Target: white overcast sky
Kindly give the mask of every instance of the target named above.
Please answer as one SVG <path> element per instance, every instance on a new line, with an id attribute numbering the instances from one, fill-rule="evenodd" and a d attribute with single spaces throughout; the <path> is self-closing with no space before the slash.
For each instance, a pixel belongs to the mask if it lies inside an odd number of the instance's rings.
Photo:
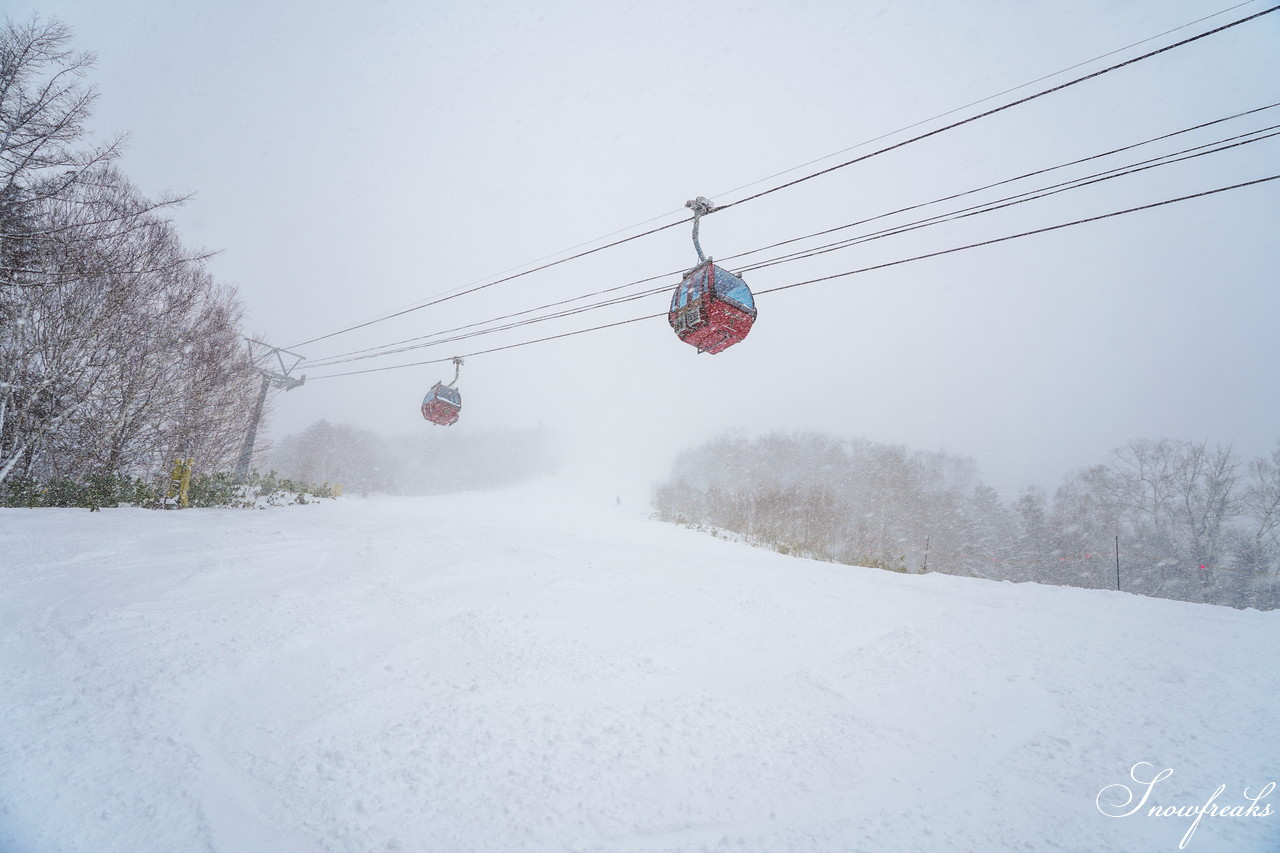
<path id="1" fill-rule="evenodd" d="M 97 133 L 129 132 L 124 168 L 145 192 L 194 192 L 175 218 L 188 244 L 221 251 L 210 266 L 247 304 L 249 331 L 283 347 L 409 306 L 617 230 L 624 236 L 685 218 L 684 201 L 701 194 L 723 204 L 909 136 L 898 134 L 776 178 L 770 176 L 924 120 L 918 133 L 1269 7 L 1257 1 L 940 120 L 938 115 L 1227 9 L 1231 0 L 791 2 L 421 2 L 9 0 L 7 14 L 57 16 L 76 31 L 76 47 L 96 52 Z M 619 482 L 663 477 L 674 452 L 728 428 L 810 430 L 970 455 L 1006 499 L 1033 482 L 1047 487 L 1131 439 L 1172 437 L 1233 443 L 1245 457 L 1268 452 L 1280 436 L 1279 181 L 1152 211 L 759 297 L 758 323 L 745 342 L 717 356 L 696 355 L 659 319 L 471 359 L 462 371 L 463 417 L 453 431 L 542 425 L 561 433 L 577 462 Z M 1280 101 L 1280 12 L 983 120 L 708 217 L 701 232 L 706 252 L 721 258 Z M 1274 139 L 991 214 L 744 275 L 759 290 L 1280 173 L 1280 145 Z M 672 288 L 695 259 L 686 224 L 620 247 L 299 349 L 311 360 L 422 335 L 659 274 Z M 436 364 L 330 380 L 305 364 L 306 386 L 276 397 L 270 434 L 280 438 L 322 417 L 385 433 L 436 437 L 417 412 L 423 391 L 452 370 Z M 346 367 L 358 369 L 437 358 L 665 310 L 666 295 L 616 308 Z M 1273 110 L 1069 173 L 1074 176 L 1280 122 Z"/>

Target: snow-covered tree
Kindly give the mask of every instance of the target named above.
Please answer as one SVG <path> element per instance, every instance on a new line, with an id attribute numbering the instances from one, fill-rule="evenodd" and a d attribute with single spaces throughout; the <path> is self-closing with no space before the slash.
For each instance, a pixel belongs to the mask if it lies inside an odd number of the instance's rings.
<path id="1" fill-rule="evenodd" d="M 83 81 L 93 57 L 69 49 L 70 32 L 62 23 L 34 18 L 24 23 L 5 22 L 0 28 L 0 482 L 11 476 L 41 479 L 163 469 L 166 456 L 198 456 L 206 468 L 222 464 L 234 434 L 243 430 L 248 372 L 239 336 L 240 309 L 233 294 L 218 288 L 205 271 L 201 254 L 187 251 L 162 213 L 181 198 L 147 199 L 116 166 L 122 141 L 92 144 L 86 126 L 97 93 Z"/>
<path id="2" fill-rule="evenodd" d="M 1253 460 L 1248 467 L 1248 481 L 1239 500 L 1244 523 L 1236 541 L 1237 563 L 1241 568 L 1254 574 L 1256 583 L 1265 578 L 1272 597 L 1276 596 L 1280 582 L 1280 441 L 1269 456 Z"/>

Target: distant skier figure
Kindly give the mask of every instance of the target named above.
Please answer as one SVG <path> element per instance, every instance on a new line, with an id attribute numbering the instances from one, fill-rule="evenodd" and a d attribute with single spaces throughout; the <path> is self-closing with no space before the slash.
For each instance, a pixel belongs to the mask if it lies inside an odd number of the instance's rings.
<path id="1" fill-rule="evenodd" d="M 621 500 L 620 496 L 616 496 L 616 501 L 615 506 L 620 508 L 621 504 Z"/>

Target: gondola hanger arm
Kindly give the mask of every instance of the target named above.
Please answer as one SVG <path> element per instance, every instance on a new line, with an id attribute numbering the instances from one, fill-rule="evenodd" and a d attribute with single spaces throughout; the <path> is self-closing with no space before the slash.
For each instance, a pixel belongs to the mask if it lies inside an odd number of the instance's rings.
<path id="1" fill-rule="evenodd" d="M 693 200 L 687 201 L 684 205 L 693 211 L 693 241 L 700 265 L 708 260 L 705 256 L 700 246 L 699 237 L 700 218 L 719 209 L 707 197 L 699 196 Z"/>

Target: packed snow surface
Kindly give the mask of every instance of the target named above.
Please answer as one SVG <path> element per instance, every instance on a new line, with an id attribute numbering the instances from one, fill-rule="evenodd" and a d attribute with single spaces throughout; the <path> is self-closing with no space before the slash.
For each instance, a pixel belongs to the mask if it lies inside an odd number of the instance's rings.
<path id="1" fill-rule="evenodd" d="M 791 558 L 650 520 L 606 495 L 593 505 L 543 483 L 502 492 L 431 498 L 354 498 L 271 510 L 0 510 L 0 849 L 6 853 L 57 851 L 840 851 L 1256 851 L 1280 851 L 1280 795 L 1263 790 L 1279 776 L 1280 615 L 1145 598 L 1127 594 L 854 568 Z M 1213 808 L 1196 825 L 1192 807 Z"/>

